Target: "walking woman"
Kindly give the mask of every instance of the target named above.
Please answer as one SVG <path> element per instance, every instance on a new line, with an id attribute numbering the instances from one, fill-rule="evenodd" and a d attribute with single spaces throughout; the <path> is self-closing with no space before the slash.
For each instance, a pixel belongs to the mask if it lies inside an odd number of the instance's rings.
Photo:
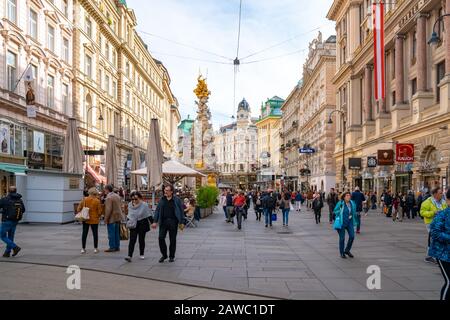
<path id="1" fill-rule="evenodd" d="M 336 218 L 333 227 L 338 232 L 339 236 L 339 249 L 341 258 L 346 259 L 346 256 L 353 258 L 354 257 L 350 251 L 352 247 L 354 239 L 354 218 L 356 215 L 356 205 L 351 199 L 351 192 L 345 192 L 336 206 L 334 211 Z M 349 236 L 346 248 L 345 245 L 345 233 L 346 229 Z"/>
<path id="2" fill-rule="evenodd" d="M 99 199 L 99 193 L 95 187 L 88 189 L 88 196 L 84 198 L 82 202 L 78 206 L 77 211 L 79 212 L 85 207 L 89 208 L 89 220 L 83 221 L 82 226 L 82 245 L 81 254 L 86 254 L 86 242 L 89 230 L 90 227 L 93 235 L 94 245 L 94 253 L 98 253 L 98 227 L 101 215 L 103 211 L 101 203 Z"/>
<path id="3" fill-rule="evenodd" d="M 136 191 L 131 194 L 131 201 L 128 206 L 127 227 L 130 228 L 130 235 L 128 251 L 128 255 L 125 259 L 126 261 L 131 262 L 136 242 L 139 237 L 139 241 L 140 259 L 145 259 L 144 255 L 145 245 L 145 237 L 146 233 L 150 231 L 150 223 L 149 219 L 151 216 L 151 212 L 148 204 L 142 201 L 143 198 L 141 192 Z"/>
<path id="4" fill-rule="evenodd" d="M 312 208 L 314 211 L 315 218 L 316 224 L 318 224 L 320 223 L 321 215 L 321 210 L 323 206 L 323 201 L 320 194 L 319 193 L 315 193 L 314 195 L 314 199 L 312 203 Z"/>
<path id="5" fill-rule="evenodd" d="M 279 202 L 279 206 L 282 211 L 283 219 L 283 226 L 288 226 L 288 221 L 290 209 L 291 199 L 291 193 L 286 191 L 282 196 L 281 200 Z"/>
<path id="6" fill-rule="evenodd" d="M 430 230 L 431 242 L 428 255 L 436 259 L 444 278 L 444 285 L 441 290 L 441 295 L 440 299 L 448 301 L 450 300 L 450 284 L 449 280 L 450 274 L 450 208 L 448 207 L 445 209 L 437 212 L 430 226 Z M 447 189 L 446 198 L 447 205 L 450 206 L 450 189 Z"/>
<path id="7" fill-rule="evenodd" d="M 263 209 L 262 204 L 262 199 L 261 194 L 262 193 L 258 192 L 255 197 L 254 200 L 254 209 L 256 216 L 256 221 L 261 221 L 261 218 Z"/>

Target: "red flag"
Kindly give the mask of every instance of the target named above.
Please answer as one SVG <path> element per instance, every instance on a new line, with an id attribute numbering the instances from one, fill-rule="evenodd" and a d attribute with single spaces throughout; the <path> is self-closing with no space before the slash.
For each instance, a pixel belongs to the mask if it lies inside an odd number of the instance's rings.
<path id="1" fill-rule="evenodd" d="M 384 29 L 384 2 L 375 2 L 373 5 L 373 12 L 374 46 L 374 60 L 375 82 L 375 100 L 385 100 L 385 70 Z"/>

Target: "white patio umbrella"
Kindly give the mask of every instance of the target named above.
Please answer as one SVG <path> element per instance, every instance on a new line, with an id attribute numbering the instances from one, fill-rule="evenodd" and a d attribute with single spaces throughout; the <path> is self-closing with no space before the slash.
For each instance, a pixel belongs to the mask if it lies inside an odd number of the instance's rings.
<path id="1" fill-rule="evenodd" d="M 163 179 L 168 182 L 172 183 L 172 184 L 180 180 L 185 177 L 204 177 L 207 176 L 189 167 L 175 160 L 170 160 L 163 163 L 162 167 Z M 142 168 L 142 169 L 131 171 L 131 175 L 146 175 L 148 168 Z"/>
<path id="2" fill-rule="evenodd" d="M 79 174 L 83 174 L 83 156 L 84 154 L 78 131 L 76 120 L 75 118 L 70 118 L 68 122 L 67 130 L 65 138 L 65 141 L 63 157 L 63 171 L 69 173 Z"/>
<path id="3" fill-rule="evenodd" d="M 107 184 L 111 184 L 115 187 L 117 187 L 118 183 L 118 168 L 117 164 L 118 164 L 117 160 L 116 147 L 115 137 L 112 135 L 110 135 L 108 141 L 106 153 L 105 165 Z"/>

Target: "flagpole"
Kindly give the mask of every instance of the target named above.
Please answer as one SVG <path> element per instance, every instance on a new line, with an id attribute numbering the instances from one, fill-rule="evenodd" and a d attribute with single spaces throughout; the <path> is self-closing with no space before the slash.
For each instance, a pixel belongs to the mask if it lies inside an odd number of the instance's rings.
<path id="1" fill-rule="evenodd" d="M 17 80 L 15 85 L 12 91 L 13 92 L 15 91 L 18 85 L 22 79 L 24 75 L 27 71 L 30 66 L 31 66 L 31 62 L 29 63 L 28 64 L 24 71 L 18 80 Z"/>

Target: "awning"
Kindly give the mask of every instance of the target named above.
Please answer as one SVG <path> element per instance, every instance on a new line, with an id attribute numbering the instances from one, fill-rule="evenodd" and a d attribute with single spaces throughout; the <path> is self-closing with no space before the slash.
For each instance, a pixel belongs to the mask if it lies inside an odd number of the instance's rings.
<path id="1" fill-rule="evenodd" d="M 0 170 L 2 170 L 8 172 L 16 174 L 14 175 L 22 176 L 26 175 L 25 172 L 26 169 L 27 171 L 27 167 L 23 165 L 14 164 L 4 163 L 0 163 Z"/>
<path id="2" fill-rule="evenodd" d="M 95 172 L 95 170 L 89 165 L 87 165 L 86 168 L 87 173 L 89 173 L 94 179 L 97 183 L 102 184 L 106 184 L 106 177 L 102 176 Z"/>

